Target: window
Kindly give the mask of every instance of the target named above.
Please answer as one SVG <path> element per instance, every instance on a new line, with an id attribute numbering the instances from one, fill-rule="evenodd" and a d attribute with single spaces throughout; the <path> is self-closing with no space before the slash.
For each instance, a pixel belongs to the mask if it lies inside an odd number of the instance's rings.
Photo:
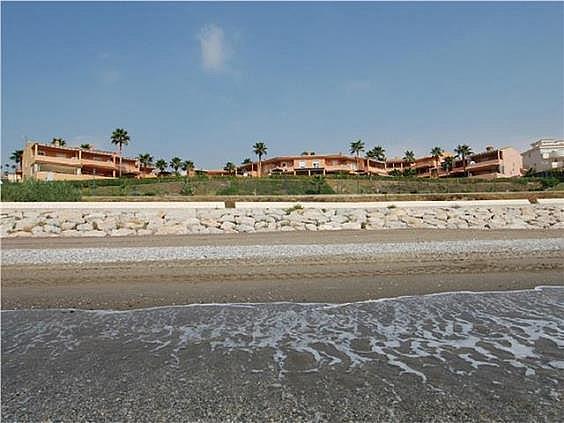
<path id="1" fill-rule="evenodd" d="M 315 168 L 319 168 L 319 161 L 315 160 L 317 161 L 313 161 L 312 165 L 314 169 Z"/>
<path id="2" fill-rule="evenodd" d="M 305 168 L 306 166 L 306 162 L 304 161 L 299 161 L 299 167 L 301 168 Z"/>

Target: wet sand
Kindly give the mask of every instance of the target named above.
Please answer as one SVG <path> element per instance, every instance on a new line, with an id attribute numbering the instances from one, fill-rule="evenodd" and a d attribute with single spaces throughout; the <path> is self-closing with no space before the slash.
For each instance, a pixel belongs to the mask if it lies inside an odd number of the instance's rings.
<path id="1" fill-rule="evenodd" d="M 17 310 L 2 313 L 2 413 L 5 421 L 31 422 L 46 421 L 114 421 L 149 422 L 236 421 L 316 422 L 352 421 L 359 422 L 562 421 L 564 321 L 562 314 L 564 288 L 545 287 L 533 290 L 492 293 L 456 293 L 337 305 L 315 304 L 262 304 L 200 305 L 119 312 L 72 310 Z"/>
<path id="2" fill-rule="evenodd" d="M 170 305 L 201 303 L 258 302 L 320 302 L 339 303 L 381 298 L 466 290 L 479 291 L 526 289 L 541 285 L 561 285 L 564 281 L 564 251 L 521 253 L 509 250 L 474 253 L 448 252 L 428 254 L 424 252 L 367 256 L 348 255 L 325 257 L 271 257 L 234 260 L 210 259 L 205 260 L 137 261 L 113 263 L 34 264 L 2 265 L 2 309 L 43 308 L 131 309 Z M 347 231 L 144 237 L 77 239 L 52 238 L 46 239 L 7 239 L 2 241 L 2 250 L 25 249 L 136 247 L 176 247 L 266 245 L 328 245 L 339 244 L 433 242 L 475 240 L 539 240 L 564 237 L 564 230 L 551 231 L 519 230 L 485 231 L 427 230 L 398 230 L 394 231 Z"/>

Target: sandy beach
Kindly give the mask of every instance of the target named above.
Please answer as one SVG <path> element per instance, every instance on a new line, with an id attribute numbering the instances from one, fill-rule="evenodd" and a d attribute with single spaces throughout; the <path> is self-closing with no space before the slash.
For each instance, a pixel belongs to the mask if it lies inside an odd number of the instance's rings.
<path id="1" fill-rule="evenodd" d="M 505 230 L 498 231 L 398 230 L 394 231 L 350 231 L 77 239 L 5 239 L 2 243 L 2 412 L 6 421 L 292 421 L 561 421 L 563 320 L 562 315 L 564 260 L 564 230 Z"/>
<path id="2" fill-rule="evenodd" d="M 346 302 L 402 296 L 466 290 L 475 291 L 508 290 L 531 288 L 541 285 L 563 284 L 564 250 L 543 251 L 543 241 L 564 237 L 564 230 L 543 231 L 527 230 L 478 231 L 434 230 L 396 230 L 392 231 L 334 231 L 330 232 L 178 236 L 77 239 L 49 238 L 3 240 L 2 293 L 2 309 L 41 308 L 130 309 L 170 305 L 201 303 L 258 302 Z M 35 250 L 68 252 L 89 249 L 96 250 L 134 248 L 131 260 L 123 262 L 65 263 L 58 262 L 6 264 L 6 254 Z M 234 259 L 221 258 L 220 249 L 217 256 L 200 259 L 154 261 L 141 256 L 146 249 L 164 249 L 196 251 L 213 246 L 228 252 L 236 248 L 253 247 L 276 252 L 275 245 L 290 251 L 293 245 L 305 249 L 304 255 L 290 256 L 284 253 Z M 523 251 L 513 248 L 496 248 L 486 245 L 468 253 L 459 243 L 508 242 L 517 247 L 539 242 L 539 251 Z M 397 246 L 400 250 L 379 254 L 351 254 L 351 245 L 379 247 Z M 342 255 L 338 251 L 324 256 L 307 254 L 307 247 L 334 249 L 340 245 L 350 246 Z M 424 246 L 451 245 L 458 245 L 457 249 L 426 252 Z M 416 250 L 405 248 L 410 245 L 420 246 Z"/>

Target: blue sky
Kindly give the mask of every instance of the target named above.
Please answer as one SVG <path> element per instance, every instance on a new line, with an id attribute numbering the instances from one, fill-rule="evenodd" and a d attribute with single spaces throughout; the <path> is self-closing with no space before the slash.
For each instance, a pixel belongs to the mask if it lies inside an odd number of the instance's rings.
<path id="1" fill-rule="evenodd" d="M 114 127 L 126 128 L 133 139 L 125 154 L 149 152 L 157 159 L 179 156 L 205 168 L 221 167 L 228 160 L 236 162 L 252 156 L 251 145 L 260 139 L 269 146 L 269 156 L 303 152 L 346 152 L 350 142 L 361 137 L 368 147 L 383 144 L 389 156 L 400 155 L 408 148 L 425 155 L 435 144 L 450 150 L 458 143 L 468 143 L 477 151 L 488 145 L 512 145 L 522 149 L 539 137 L 564 136 L 564 83 L 564 3 L 94 3 L 2 3 L 2 164 L 12 150 L 22 147 L 25 137 L 48 141 L 55 136 L 64 138 L 71 144 L 88 143 L 110 150 L 109 137 Z"/>

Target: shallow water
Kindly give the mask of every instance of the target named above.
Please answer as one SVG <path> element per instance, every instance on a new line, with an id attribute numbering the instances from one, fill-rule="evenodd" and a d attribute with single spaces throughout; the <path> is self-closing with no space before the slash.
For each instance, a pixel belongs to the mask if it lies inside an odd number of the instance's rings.
<path id="1" fill-rule="evenodd" d="M 564 287 L 543 287 L 525 291 L 481 293 L 454 293 L 343 304 L 298 304 L 294 303 L 197 305 L 129 311 L 31 310 L 2 312 L 2 380 L 3 407 L 8 416 L 45 416 L 31 405 L 49 397 L 35 392 L 36 381 L 30 369 L 42 369 L 35 375 L 46 389 L 56 383 L 72 383 L 69 378 L 81 379 L 81 375 L 98 374 L 109 386 L 119 375 L 145 377 L 151 372 L 173 380 L 191 383 L 195 390 L 211 382 L 203 376 L 222 380 L 223 389 L 235 380 L 268 381 L 266 385 L 294 390 L 326 381 L 343 385 L 323 388 L 340 390 L 342 396 L 352 395 L 352 385 L 362 382 L 361 390 L 381 389 L 388 408 L 398 406 L 415 392 L 425 392 L 477 403 L 495 399 L 495 404 L 481 405 L 486 413 L 512 413 L 525 403 L 531 416 L 559 416 L 562 410 L 564 355 Z M 13 391 L 25 392 L 26 415 L 14 411 L 25 399 Z M 47 414 L 57 415 L 57 398 L 50 398 L 54 405 Z M 238 395 L 259 395 L 248 390 L 237 387 Z M 309 403 L 317 394 L 306 392 L 303 403 Z M 334 382 L 344 376 L 354 376 L 350 381 Z M 145 371 L 139 374 L 139 366 L 146 366 Z"/>

